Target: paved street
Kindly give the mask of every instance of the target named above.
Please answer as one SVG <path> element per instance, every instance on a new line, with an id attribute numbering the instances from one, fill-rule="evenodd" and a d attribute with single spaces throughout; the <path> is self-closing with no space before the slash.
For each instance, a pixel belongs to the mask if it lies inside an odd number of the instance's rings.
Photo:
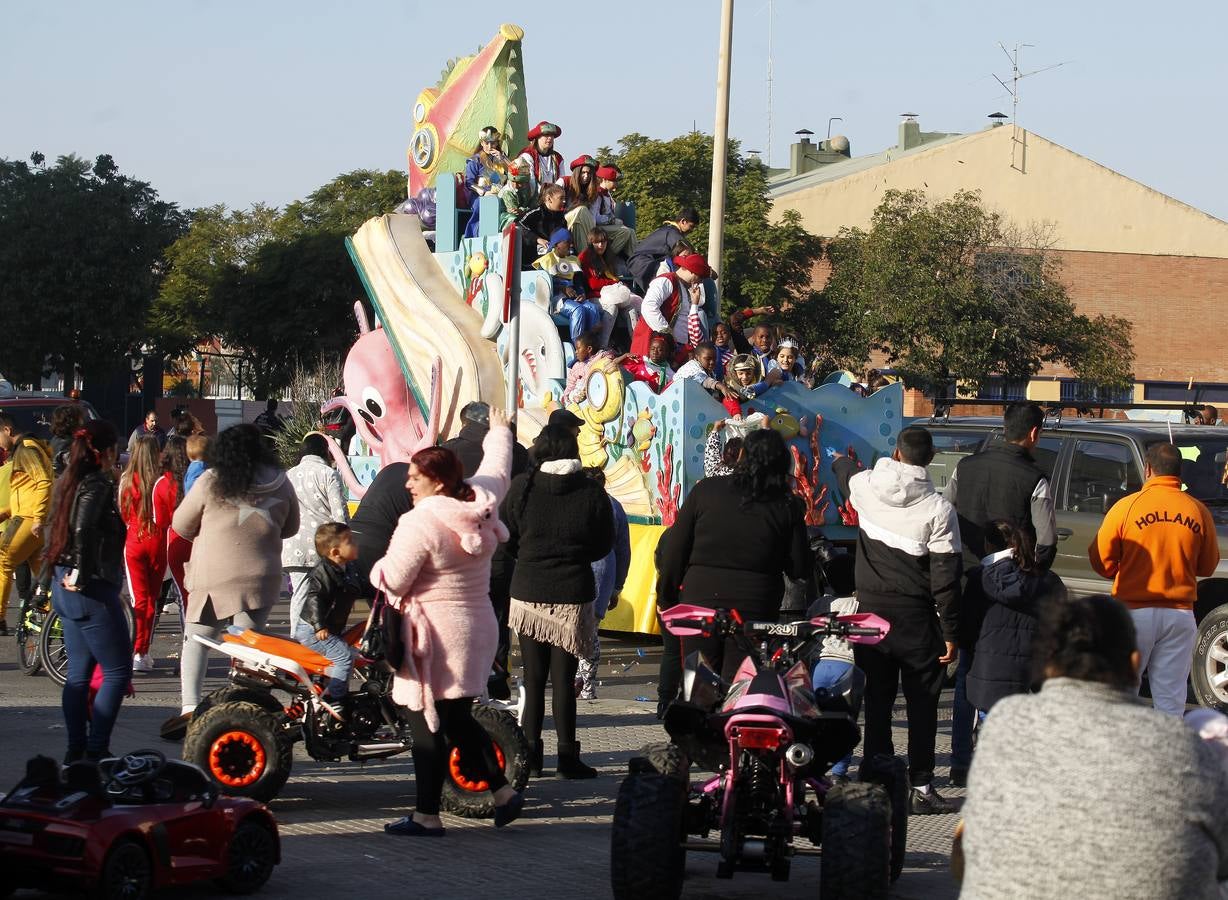
<path id="1" fill-rule="evenodd" d="M 298 750 L 290 782 L 272 807 L 281 825 L 284 859 L 260 897 L 275 898 L 354 896 L 374 900 L 417 894 L 446 898 L 535 895 L 541 897 L 609 897 L 609 825 L 619 781 L 628 759 L 641 745 L 664 738 L 654 715 L 658 648 L 652 642 L 604 640 L 599 700 L 580 703 L 580 725 L 584 759 L 599 769 L 602 777 L 590 782 L 562 782 L 549 777 L 530 783 L 524 818 L 499 832 L 488 822 L 444 817 L 449 833 L 443 841 L 391 838 L 382 833 L 382 825 L 411 809 L 415 792 L 409 755 L 364 765 L 317 763 Z M 24 677 L 17 669 L 14 639 L 0 640 L 0 791 L 19 779 L 26 758 L 40 751 L 59 758 L 65 748 L 58 689 L 46 676 Z M 154 674 L 136 676 L 137 696 L 126 701 L 111 745 L 117 752 L 151 746 L 173 755 L 179 746 L 158 740 L 158 724 L 178 709 L 179 689 L 166 656 L 176 648 L 170 627 L 160 627 L 154 646 L 159 668 Z M 947 869 L 951 836 L 957 816 L 911 818 L 906 869 L 891 895 L 898 898 L 946 898 L 958 895 Z M 819 859 L 807 855 L 796 858 L 789 884 L 773 884 L 766 875 L 739 873 L 730 882 L 715 879 L 715 855 L 693 853 L 688 856 L 685 898 L 817 897 Z M 949 691 L 939 731 L 939 781 L 944 780 L 949 740 Z M 209 885 L 181 892 L 185 900 L 213 895 Z M 553 768 L 553 737 L 547 720 L 546 767 Z M 210 669 L 211 682 L 220 682 L 226 670 L 219 658 Z M 274 615 L 271 628 L 285 629 L 285 604 Z M 903 742 L 902 708 L 897 719 L 897 740 Z M 943 788 L 953 798 L 962 797 L 962 790 Z"/>

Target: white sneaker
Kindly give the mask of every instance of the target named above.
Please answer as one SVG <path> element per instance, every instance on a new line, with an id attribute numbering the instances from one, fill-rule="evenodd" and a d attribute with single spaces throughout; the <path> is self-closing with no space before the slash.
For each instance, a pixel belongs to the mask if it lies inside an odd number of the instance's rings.
<path id="1" fill-rule="evenodd" d="M 154 671 L 154 664 L 152 658 L 149 654 L 135 654 L 133 660 L 133 669 L 138 672 L 147 673 Z"/>

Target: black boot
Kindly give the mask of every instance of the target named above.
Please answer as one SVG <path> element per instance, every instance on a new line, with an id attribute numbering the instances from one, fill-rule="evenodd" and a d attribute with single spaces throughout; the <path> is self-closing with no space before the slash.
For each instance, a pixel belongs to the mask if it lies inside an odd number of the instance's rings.
<path id="1" fill-rule="evenodd" d="M 541 777 L 543 765 L 543 754 L 541 744 L 529 742 L 528 761 L 529 775 L 532 777 Z"/>
<path id="2" fill-rule="evenodd" d="M 558 762 L 556 777 L 567 779 L 589 779 L 596 778 L 599 774 L 596 769 L 582 762 L 579 757 L 580 742 L 569 745 L 559 744 Z"/>

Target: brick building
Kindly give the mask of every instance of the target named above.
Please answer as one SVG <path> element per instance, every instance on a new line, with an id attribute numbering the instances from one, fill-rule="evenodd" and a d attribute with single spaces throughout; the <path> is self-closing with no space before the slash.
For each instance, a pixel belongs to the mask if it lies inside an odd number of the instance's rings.
<path id="1" fill-rule="evenodd" d="M 1228 330 L 1228 224 L 1102 166 L 1038 135 L 1006 125 L 966 135 L 922 132 L 916 119 L 908 116 L 900 125 L 898 145 L 869 156 L 851 157 L 847 139 L 837 137 L 814 144 L 804 135 L 791 148 L 791 168 L 774 173 L 770 183 L 774 216 L 795 208 L 809 232 L 832 237 L 844 226 L 866 227 L 885 189 L 921 189 L 932 198 L 945 198 L 960 190 L 979 190 L 986 205 L 1019 226 L 1042 225 L 1052 237 L 1068 293 L 1081 312 L 1122 315 L 1134 323 L 1135 383 L 1133 391 L 1113 399 L 1141 402 L 1209 402 L 1228 406 L 1228 356 L 1221 347 Z M 1027 396 L 1036 400 L 1086 399 L 1089 391 L 1066 369 L 1049 366 L 1028 384 L 987 385 L 989 396 Z"/>

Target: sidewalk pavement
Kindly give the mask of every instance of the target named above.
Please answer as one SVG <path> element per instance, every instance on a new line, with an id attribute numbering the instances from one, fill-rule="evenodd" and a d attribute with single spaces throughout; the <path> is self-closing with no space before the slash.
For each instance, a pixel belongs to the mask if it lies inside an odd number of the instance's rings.
<path id="1" fill-rule="evenodd" d="M 655 679 L 660 648 L 648 642 L 606 641 L 600 675 L 602 700 L 580 701 L 579 724 L 584 759 L 602 773 L 593 781 L 562 781 L 547 777 L 530 782 L 523 819 L 497 832 L 489 822 L 444 816 L 449 835 L 441 841 L 389 837 L 381 826 L 411 810 L 415 791 L 409 755 L 364 764 L 314 762 L 297 748 L 291 779 L 271 807 L 281 826 L 284 859 L 258 897 L 297 900 L 306 892 L 315 897 L 355 896 L 370 900 L 418 894 L 447 898 L 532 895 L 539 897 L 609 897 L 610 822 L 617 790 L 628 760 L 640 746 L 666 737 L 655 717 Z M 14 640 L 0 642 L 0 792 L 20 778 L 26 758 L 39 752 L 59 757 L 65 748 L 58 689 L 45 675 L 24 677 L 17 668 Z M 117 752 L 151 746 L 173 756 L 179 745 L 164 743 L 157 737 L 161 721 L 178 711 L 178 682 L 165 658 L 175 638 L 161 627 L 153 651 L 162 658 L 156 673 L 135 676 L 137 696 L 126 700 L 111 743 Z M 891 892 L 891 897 L 942 900 L 959 895 L 948 869 L 951 838 L 958 815 L 910 818 L 906 870 Z M 716 855 L 690 853 L 684 898 L 816 897 L 820 860 L 809 855 L 795 858 L 789 883 L 772 883 L 765 874 L 739 873 L 729 882 L 715 879 Z M 949 746 L 949 691 L 939 738 L 939 767 L 945 766 Z M 216 888 L 205 885 L 175 892 L 183 900 L 215 896 Z M 553 769 L 554 737 L 546 721 L 546 768 Z M 897 748 L 905 746 L 902 707 L 895 721 Z M 226 669 L 218 659 L 210 669 L 211 683 L 219 683 Z M 944 793 L 958 801 L 963 790 L 943 787 Z"/>

